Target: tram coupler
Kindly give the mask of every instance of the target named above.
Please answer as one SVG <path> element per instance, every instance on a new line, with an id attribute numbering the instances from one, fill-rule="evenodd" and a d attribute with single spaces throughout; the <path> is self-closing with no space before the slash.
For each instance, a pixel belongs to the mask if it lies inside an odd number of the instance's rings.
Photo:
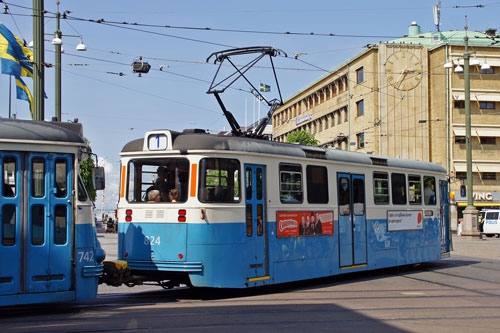
<path id="1" fill-rule="evenodd" d="M 131 272 L 129 267 L 128 269 L 127 261 L 116 260 L 114 261 L 103 261 L 104 270 L 103 274 L 100 278 L 99 282 L 100 284 L 104 283 L 108 285 L 117 287 L 131 280 Z"/>

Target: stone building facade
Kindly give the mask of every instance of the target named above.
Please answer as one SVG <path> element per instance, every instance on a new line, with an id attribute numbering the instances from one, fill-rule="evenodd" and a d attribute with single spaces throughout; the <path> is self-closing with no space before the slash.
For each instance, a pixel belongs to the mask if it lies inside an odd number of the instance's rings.
<path id="1" fill-rule="evenodd" d="M 367 153 L 433 162 L 441 165 L 447 169 L 450 177 L 450 188 L 455 205 L 454 216 L 461 219 L 461 207 L 465 206 L 466 200 L 459 195 L 459 186 L 465 183 L 466 160 L 465 155 L 464 75 L 457 66 L 463 66 L 464 38 L 467 33 L 469 40 L 469 51 L 471 55 L 471 96 L 473 173 L 475 204 L 478 208 L 500 206 L 500 35 L 493 28 L 485 32 L 469 31 L 457 31 L 422 33 L 419 26 L 414 22 L 409 26 L 409 35 L 391 41 L 372 44 L 287 100 L 273 114 L 273 139 L 285 143 L 287 134 L 300 130 L 305 130 L 315 135 L 321 146 Z"/>

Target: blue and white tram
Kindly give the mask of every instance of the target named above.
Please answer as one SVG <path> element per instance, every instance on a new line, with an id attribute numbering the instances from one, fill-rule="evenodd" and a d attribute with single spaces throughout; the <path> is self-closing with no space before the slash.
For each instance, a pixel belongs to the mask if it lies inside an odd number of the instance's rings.
<path id="1" fill-rule="evenodd" d="M 121 188 L 118 206 L 119 232 L 119 260 L 130 268 L 129 284 L 155 280 L 165 287 L 186 283 L 194 286 L 242 288 L 329 276 L 344 273 L 437 260 L 449 256 L 450 244 L 448 206 L 448 183 L 446 171 L 436 164 L 350 152 L 236 137 L 210 135 L 194 130 L 179 133 L 166 130 L 146 132 L 145 137 L 126 144 L 121 153 Z"/>
<path id="2" fill-rule="evenodd" d="M 0 119 L 0 174 L 2 183 L 0 189 L 0 306 L 88 299 L 96 296 L 99 277 L 102 273 L 103 250 L 98 246 L 92 205 L 79 174 L 79 167 L 82 156 L 87 147 L 80 135 L 71 130 L 45 122 Z"/>

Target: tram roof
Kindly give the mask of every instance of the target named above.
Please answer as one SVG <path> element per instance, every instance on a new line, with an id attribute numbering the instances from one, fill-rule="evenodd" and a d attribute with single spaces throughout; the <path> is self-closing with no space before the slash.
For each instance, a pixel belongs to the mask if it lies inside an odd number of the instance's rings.
<path id="1" fill-rule="evenodd" d="M 182 152 L 186 152 L 190 150 L 209 150 L 236 151 L 288 156 L 304 158 L 335 161 L 369 165 L 377 165 L 400 168 L 423 170 L 442 173 L 447 172 L 442 166 L 433 163 L 392 157 L 385 157 L 364 153 L 308 146 L 297 144 L 286 143 L 241 137 L 213 135 L 204 133 L 193 133 L 185 131 L 184 133 L 174 132 L 170 131 L 172 138 L 172 150 L 177 150 Z M 122 149 L 122 153 L 144 152 L 144 138 L 129 141 Z"/>
<path id="2" fill-rule="evenodd" d="M 64 128 L 65 123 L 61 123 L 61 126 L 41 121 L 24 120 L 4 119 L 0 119 L 0 139 L 10 139 L 36 141 L 52 141 L 78 143 L 84 143 L 83 138 L 75 130 Z"/>

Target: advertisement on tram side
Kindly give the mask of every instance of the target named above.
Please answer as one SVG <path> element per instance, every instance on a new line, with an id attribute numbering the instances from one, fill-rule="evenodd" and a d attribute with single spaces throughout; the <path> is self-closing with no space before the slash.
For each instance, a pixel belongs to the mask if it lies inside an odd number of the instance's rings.
<path id="1" fill-rule="evenodd" d="M 419 230 L 423 229 L 423 223 L 422 211 L 387 211 L 387 219 L 388 231 L 394 231 L 415 230 Z"/>
<path id="2" fill-rule="evenodd" d="M 277 214 L 277 237 L 284 237 L 311 236 L 316 235 L 331 235 L 334 231 L 334 211 L 279 211 Z"/>

